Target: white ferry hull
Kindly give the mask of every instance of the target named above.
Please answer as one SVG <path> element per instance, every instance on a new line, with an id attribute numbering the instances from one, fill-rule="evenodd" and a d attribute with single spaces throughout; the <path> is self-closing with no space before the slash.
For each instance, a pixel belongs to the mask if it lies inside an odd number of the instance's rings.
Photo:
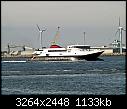
<path id="1" fill-rule="evenodd" d="M 90 54 L 84 55 L 80 55 L 66 56 L 68 55 L 64 56 L 37 56 L 32 58 L 31 60 L 38 61 L 69 61 L 82 60 L 93 61 L 97 60 L 99 56 L 104 52 L 102 51 L 98 52 L 97 52 Z"/>

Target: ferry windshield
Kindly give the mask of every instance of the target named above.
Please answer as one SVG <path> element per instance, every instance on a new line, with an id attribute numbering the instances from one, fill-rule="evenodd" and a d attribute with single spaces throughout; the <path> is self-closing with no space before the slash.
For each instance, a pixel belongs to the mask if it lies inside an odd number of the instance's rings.
<path id="1" fill-rule="evenodd" d="M 77 48 L 84 49 L 90 49 L 90 46 L 73 46 L 73 48 Z"/>

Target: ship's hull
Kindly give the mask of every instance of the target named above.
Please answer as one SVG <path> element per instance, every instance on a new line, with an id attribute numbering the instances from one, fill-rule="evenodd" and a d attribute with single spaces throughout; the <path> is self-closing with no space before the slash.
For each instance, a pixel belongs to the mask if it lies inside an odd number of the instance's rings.
<path id="1" fill-rule="evenodd" d="M 98 52 L 90 54 L 84 55 L 70 56 L 36 56 L 31 59 L 31 60 L 36 61 L 69 61 L 82 60 L 93 61 L 97 60 L 99 56 L 104 52 L 102 51 L 100 52 Z"/>
<path id="2" fill-rule="evenodd" d="M 79 61 L 80 60 L 85 59 L 85 60 L 90 61 L 95 61 L 99 58 L 98 57 L 104 52 L 103 51 L 95 53 L 82 56 L 77 57 Z"/>

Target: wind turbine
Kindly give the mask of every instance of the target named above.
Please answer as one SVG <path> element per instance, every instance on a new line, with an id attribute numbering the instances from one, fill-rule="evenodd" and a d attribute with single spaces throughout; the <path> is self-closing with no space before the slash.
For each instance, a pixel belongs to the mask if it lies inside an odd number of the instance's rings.
<path id="1" fill-rule="evenodd" d="M 37 24 L 38 31 L 39 29 L 40 37 L 40 50 L 42 47 L 42 32 L 46 31 L 46 29 L 41 30 Z"/>
<path id="2" fill-rule="evenodd" d="M 120 40 L 119 38 L 120 42 L 120 54 L 122 54 L 122 32 L 123 30 L 126 31 L 125 28 L 124 30 L 122 26 L 120 26 L 120 16 L 119 18 L 119 25 L 117 30 L 115 34 L 116 35 L 119 31 L 119 36 Z"/>

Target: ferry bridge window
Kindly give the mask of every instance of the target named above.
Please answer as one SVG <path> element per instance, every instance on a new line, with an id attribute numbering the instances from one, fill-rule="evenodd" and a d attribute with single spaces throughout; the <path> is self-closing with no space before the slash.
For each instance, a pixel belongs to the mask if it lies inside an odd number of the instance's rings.
<path id="1" fill-rule="evenodd" d="M 65 50 L 48 50 L 48 52 L 63 52 L 67 50 Z"/>
<path id="2" fill-rule="evenodd" d="M 90 49 L 90 46 L 75 46 L 72 48 L 77 48 L 86 49 Z"/>

